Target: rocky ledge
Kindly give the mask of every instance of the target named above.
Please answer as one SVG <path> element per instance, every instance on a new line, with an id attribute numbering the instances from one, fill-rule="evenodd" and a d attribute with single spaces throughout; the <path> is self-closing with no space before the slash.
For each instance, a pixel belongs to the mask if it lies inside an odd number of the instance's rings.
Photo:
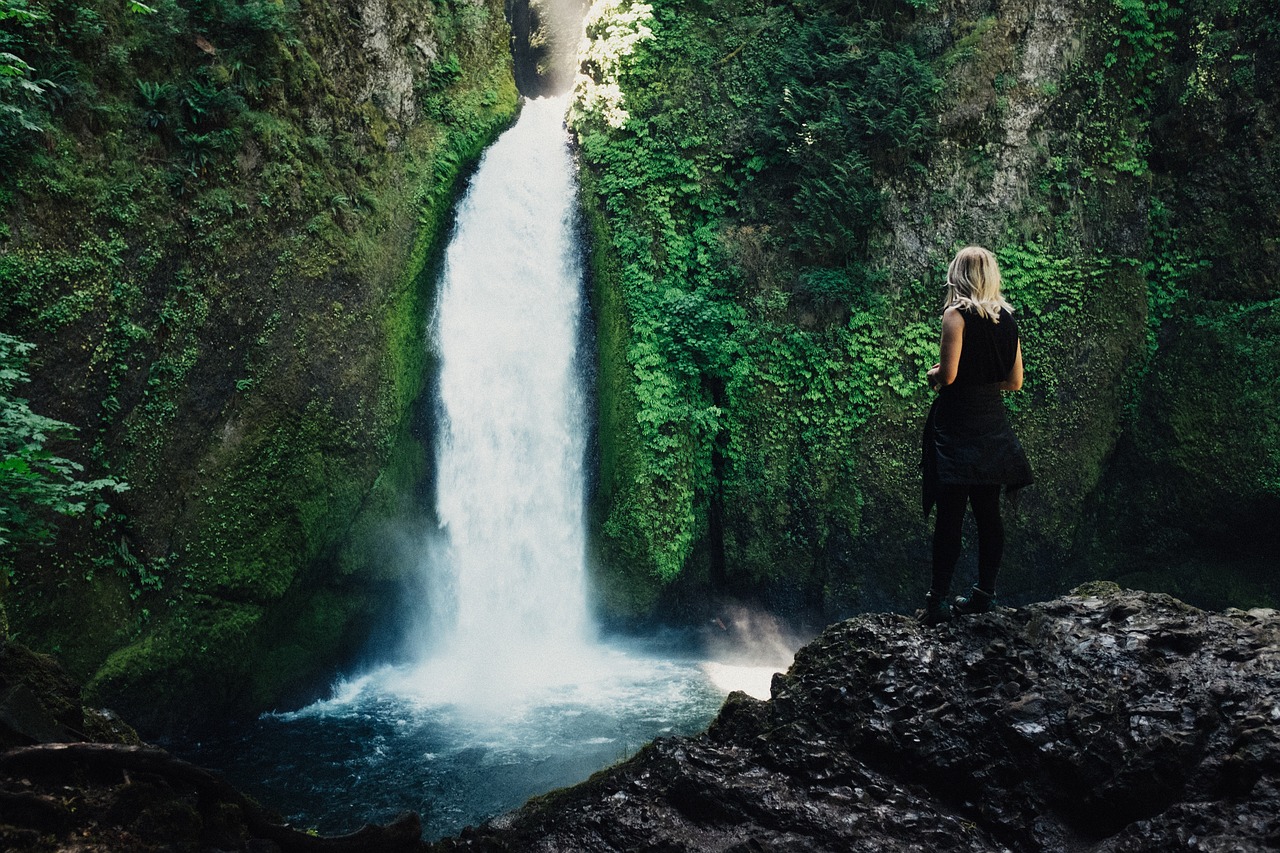
<path id="1" fill-rule="evenodd" d="M 422 850 L 420 820 L 410 812 L 386 826 L 367 826 L 347 836 L 319 837 L 289 826 L 215 774 L 179 759 L 162 749 L 142 744 L 134 731 L 111 712 L 86 708 L 79 700 L 80 689 L 51 657 L 34 653 L 0 636 L 0 851 L 7 853 L 195 853 L 199 851 L 241 851 L 245 853 L 392 853 Z"/>
<path id="2" fill-rule="evenodd" d="M 770 702 L 733 694 L 705 735 L 656 741 L 632 759 L 579 785 L 532 801 L 518 811 L 438 844 L 439 850 L 526 851 L 1116 851 L 1256 851 L 1280 848 L 1280 615 L 1271 610 L 1202 612 L 1168 596 L 1127 591 L 1097 582 L 1054 601 L 973 617 L 939 628 L 924 628 L 906 616 L 869 613 L 833 626 L 800 652 L 788 674 L 775 676 Z"/>
<path id="3" fill-rule="evenodd" d="M 535 799 L 517 811 L 433 845 L 422 844 L 415 815 L 340 838 L 318 838 L 281 825 L 219 778 L 156 749 L 136 744 L 36 743 L 59 725 L 68 732 L 88 723 L 62 705 L 47 725 L 32 723 L 32 713 L 10 713 L 0 730 L 26 744 L 0 754 L 0 847 L 17 850 L 144 851 L 459 851 L 881 851 L 1256 851 L 1280 849 L 1280 614 L 1270 610 L 1203 612 L 1171 598 L 1097 583 L 1050 602 L 997 611 L 933 629 L 898 614 L 867 614 L 833 626 L 799 653 L 789 673 L 775 676 L 770 702 L 733 693 L 705 735 L 657 740 L 633 758 L 576 786 Z M 35 705 L 0 673 L 0 690 L 28 711 Z M 57 689 L 32 692 L 66 697 L 66 684 L 44 678 Z"/>

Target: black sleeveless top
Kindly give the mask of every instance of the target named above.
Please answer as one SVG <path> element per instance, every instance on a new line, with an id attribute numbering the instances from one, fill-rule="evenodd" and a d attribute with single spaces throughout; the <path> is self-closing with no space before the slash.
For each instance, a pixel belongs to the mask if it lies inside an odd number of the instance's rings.
<path id="1" fill-rule="evenodd" d="M 961 309 L 965 325 L 956 379 L 937 394 L 926 422 L 922 444 L 923 506 L 926 515 L 934 503 L 939 485 L 1004 485 L 1011 492 L 1032 483 L 1033 479 L 1025 454 L 1009 423 L 998 383 L 1007 379 L 1015 363 L 1019 340 L 1016 322 L 1008 311 L 1001 309 L 999 323 Z"/>
<path id="2" fill-rule="evenodd" d="M 1016 322 L 1011 314 L 1005 309 L 1000 310 L 998 323 L 971 311 L 959 310 L 964 322 L 963 340 L 958 370 L 953 385 L 958 386 L 982 385 L 1001 382 L 1008 377 L 1014 366 L 1019 340 Z"/>

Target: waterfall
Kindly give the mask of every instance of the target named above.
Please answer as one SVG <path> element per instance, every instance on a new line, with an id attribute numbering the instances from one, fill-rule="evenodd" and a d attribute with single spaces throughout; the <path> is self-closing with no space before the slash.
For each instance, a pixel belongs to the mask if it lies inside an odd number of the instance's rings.
<path id="1" fill-rule="evenodd" d="M 408 626 L 410 660 L 381 664 L 337 680 L 331 695 L 296 711 L 267 714 L 249 726 L 237 725 L 207 758 L 297 822 L 335 833 L 351 832 L 368 819 L 385 821 L 409 807 L 422 813 L 429 840 L 481 822 L 543 792 L 579 782 L 659 735 L 695 733 L 709 722 L 726 695 L 693 660 L 680 658 L 669 645 L 597 640 L 589 616 L 584 546 L 584 458 L 587 415 L 578 353 L 582 280 L 574 223 L 575 175 L 562 122 L 564 98 L 526 101 L 518 122 L 489 148 L 457 210 L 455 230 L 445 256 L 432 330 L 439 357 L 436 501 L 439 529 L 414 541 L 421 586 L 408 596 L 424 628 Z"/>
<path id="2" fill-rule="evenodd" d="M 577 356 L 582 295 L 582 273 L 575 226 L 576 180 L 563 120 L 566 104 L 562 97 L 526 101 L 517 122 L 487 150 L 457 211 L 456 228 L 446 251 L 435 321 L 440 364 L 436 504 L 441 536 L 423 567 L 434 616 L 428 644 L 433 662 L 445 664 L 456 689 L 473 692 L 475 685 L 458 685 L 469 669 L 483 670 L 483 680 L 547 681 L 547 664 L 560 665 L 591 641 L 585 574 L 583 473 L 586 429 L 583 378 Z"/>

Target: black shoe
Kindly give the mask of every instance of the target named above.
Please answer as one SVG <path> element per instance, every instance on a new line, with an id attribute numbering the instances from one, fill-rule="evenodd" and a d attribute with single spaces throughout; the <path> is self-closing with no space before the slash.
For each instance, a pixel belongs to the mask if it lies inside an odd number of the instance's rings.
<path id="1" fill-rule="evenodd" d="M 931 591 L 926 594 L 926 600 L 924 613 L 920 621 L 924 626 L 934 626 L 951 621 L 952 615 L 951 608 L 942 594 L 937 596 Z"/>
<path id="2" fill-rule="evenodd" d="M 969 596 L 960 596 L 956 598 L 953 608 L 956 613 L 968 615 L 989 612 L 995 609 L 998 605 L 995 595 L 981 589 L 975 585 L 970 592 Z"/>

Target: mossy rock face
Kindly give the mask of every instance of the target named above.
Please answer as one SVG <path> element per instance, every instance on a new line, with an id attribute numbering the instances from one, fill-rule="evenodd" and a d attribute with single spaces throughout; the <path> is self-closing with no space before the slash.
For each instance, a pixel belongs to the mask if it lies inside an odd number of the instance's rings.
<path id="1" fill-rule="evenodd" d="M 118 5 L 89 3 L 113 28 L 68 34 L 32 24 L 44 37 L 13 43 L 29 64 L 88 81 L 56 115 L 31 114 L 48 126 L 46 147 L 0 145 L 0 323 L 38 347 L 30 367 L 32 406 L 82 428 L 69 456 L 132 486 L 100 518 L 64 523 L 55 546 L 18 552 L 4 605 L 15 637 L 61 655 L 98 700 L 123 706 L 154 727 L 181 715 L 256 711 L 297 695 L 355 652 L 378 613 L 389 611 L 402 565 L 389 542 L 396 525 L 424 523 L 416 489 L 432 472 L 417 406 L 432 369 L 424 341 L 435 271 L 462 176 L 516 110 L 502 3 L 438 4 L 393 0 L 340 9 L 329 4 L 254 5 L 250 15 L 216 2 L 189 13 L 162 3 L 155 15 L 121 16 Z"/>
<path id="2" fill-rule="evenodd" d="M 149 732 L 178 731 L 202 725 L 211 709 L 227 712 L 278 707 L 317 699 L 316 660 L 321 654 L 329 667 L 350 662 L 373 631 L 375 616 L 385 613 L 386 606 L 361 582 L 346 587 L 299 582 L 275 607 L 230 603 L 211 597 L 195 600 L 190 608 L 170 614 L 168 622 L 155 625 L 143 639 L 112 654 L 86 687 L 86 698 L 92 703 L 109 705 Z M 201 706 L 190 714 L 175 714 L 175 710 L 197 695 Z"/>
<path id="3" fill-rule="evenodd" d="M 1280 542 L 1273 520 L 1280 505 L 1277 477 L 1277 355 L 1276 284 L 1280 280 L 1274 230 L 1259 226 L 1279 210 L 1280 145 L 1275 132 L 1275 87 L 1260 84 L 1258 74 L 1273 75 L 1280 64 L 1275 18 L 1206 2 L 1192 5 L 1188 25 L 1200 27 L 1191 49 L 1175 49 L 1158 91 L 1159 107 L 1151 125 L 1152 202 L 1158 286 L 1152 289 L 1148 344 L 1151 357 L 1129 402 L 1131 417 L 1100 490 L 1088 508 L 1096 531 L 1080 550 L 1091 564 L 1110 565 L 1130 583 L 1162 588 L 1208 606 L 1275 605 L 1280 588 L 1274 572 L 1267 569 Z"/>
<path id="4" fill-rule="evenodd" d="M 79 702 L 79 688 L 49 656 L 36 654 L 21 646 L 0 639 L 0 749 L 40 742 L 75 739 L 73 732 L 82 728 L 84 720 Z"/>
<path id="5" fill-rule="evenodd" d="M 1169 325 L 1167 340 L 1155 357 L 1131 431 L 1122 444 L 1095 511 L 1106 517 L 1093 552 L 1121 551 L 1139 555 L 1128 571 L 1173 576 L 1171 591 L 1211 602 L 1216 606 L 1274 603 L 1275 574 L 1262 568 L 1280 546 L 1280 534 L 1273 523 L 1280 508 L 1280 417 L 1276 406 L 1275 371 L 1280 370 L 1280 326 L 1274 302 L 1242 306 L 1205 306 L 1199 316 L 1181 318 Z M 1200 555 L 1200 567 L 1190 556 Z"/>
<path id="6" fill-rule="evenodd" d="M 1190 530 L 1217 533 L 1220 538 L 1233 536 L 1232 531 L 1250 530 L 1254 536 L 1261 532 L 1256 524 L 1280 511 L 1280 409 L 1277 405 L 1277 376 L 1280 369 L 1280 302 L 1210 308 L 1190 322 L 1177 323 L 1172 341 L 1157 354 L 1142 411 L 1134 431 L 1136 452 L 1166 471 L 1167 479 L 1184 487 L 1168 495 L 1174 513 L 1185 520 Z"/>
<path id="7" fill-rule="evenodd" d="M 139 642 L 114 652 L 85 687 L 90 701 L 111 703 L 142 725 L 169 718 L 184 699 L 198 696 L 212 708 L 224 709 L 235 707 L 254 665 L 254 635 L 265 614 L 264 606 L 249 604 L 228 604 L 213 598 L 203 597 L 194 601 L 190 611 L 175 614 L 172 623 L 160 625 Z"/>
<path id="8" fill-rule="evenodd" d="M 1273 312 L 1277 167 L 1274 88 L 1258 82 L 1278 65 L 1274 22 L 1256 6 L 1201 0 L 1180 7 L 1087 0 L 1048 7 L 1016 0 L 857 8 L 815 0 L 759 11 L 729 3 L 658 0 L 587 27 L 600 56 L 575 112 L 592 234 L 600 360 L 601 489 L 594 505 L 595 535 L 610 606 L 686 608 L 696 593 L 758 598 L 831 617 L 859 609 L 912 607 L 928 581 L 929 525 L 919 514 L 919 434 L 930 399 L 922 377 L 937 355 L 938 309 L 947 261 L 959 246 L 977 242 L 997 251 L 1024 342 L 1027 384 L 1008 404 L 1038 480 L 1011 515 L 1003 590 L 1014 598 L 1038 598 L 1156 547 L 1176 556 L 1180 545 L 1157 531 L 1235 529 L 1275 507 Z M 1258 379 L 1229 379 L 1209 355 L 1216 347 L 1229 367 L 1256 363 Z M 1169 497 L 1188 476 L 1209 486 L 1184 490 L 1177 506 Z"/>

